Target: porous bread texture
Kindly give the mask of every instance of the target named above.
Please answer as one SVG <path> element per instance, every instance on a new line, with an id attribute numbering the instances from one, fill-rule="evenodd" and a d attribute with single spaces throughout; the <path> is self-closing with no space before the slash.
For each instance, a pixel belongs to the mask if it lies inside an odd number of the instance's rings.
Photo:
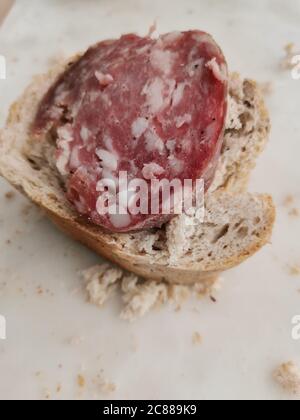
<path id="1" fill-rule="evenodd" d="M 246 190 L 252 169 L 255 167 L 257 158 L 264 149 L 270 132 L 270 121 L 269 116 L 264 104 L 263 96 L 256 82 L 247 79 L 243 81 L 237 73 L 232 73 L 230 77 L 229 86 L 228 110 L 223 143 L 222 150 L 214 180 L 209 191 L 213 192 L 221 188 L 236 193 L 242 192 Z"/>
<path id="2" fill-rule="evenodd" d="M 198 223 L 197 218 L 193 220 L 193 224 L 186 222 L 187 216 L 183 216 L 173 219 L 167 227 L 167 240 L 169 255 L 169 263 L 175 267 L 179 263 L 187 266 L 192 267 L 199 263 L 208 270 L 216 265 L 229 260 L 235 256 L 241 250 L 248 252 L 253 244 L 262 237 L 272 215 L 272 201 L 268 196 L 245 193 L 234 195 L 222 192 L 212 194 L 208 194 L 206 198 L 206 207 L 204 223 Z"/>
<path id="3" fill-rule="evenodd" d="M 232 75 L 230 81 L 229 111 L 224 138 L 224 143 L 215 178 L 206 196 L 206 208 L 209 216 L 224 207 L 224 214 L 233 218 L 228 221 L 222 222 L 207 220 L 192 233 L 182 230 L 183 216 L 179 216 L 164 228 L 128 234 L 110 234 L 80 218 L 66 199 L 63 183 L 54 165 L 53 158 L 55 145 L 50 135 L 42 141 L 33 138 L 30 132 L 30 127 L 41 99 L 65 67 L 65 62 L 45 75 L 36 77 L 20 99 L 11 108 L 6 127 L 0 133 L 0 173 L 13 185 L 43 209 L 59 228 L 74 238 L 123 268 L 147 279 L 177 283 L 194 283 L 200 281 L 207 281 L 221 271 L 237 265 L 258 250 L 269 241 L 275 217 L 275 212 L 271 197 L 265 195 L 237 194 L 245 189 L 250 171 L 254 167 L 256 158 L 266 143 L 270 126 L 268 115 L 265 109 L 262 97 L 255 82 L 248 80 L 241 80 L 237 74 Z M 174 238 L 180 231 L 183 236 L 184 247 L 179 252 Z"/>

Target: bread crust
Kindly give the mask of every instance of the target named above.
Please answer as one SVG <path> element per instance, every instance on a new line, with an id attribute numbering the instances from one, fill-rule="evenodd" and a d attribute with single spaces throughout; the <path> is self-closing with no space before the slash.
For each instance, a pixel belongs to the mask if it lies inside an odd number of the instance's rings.
<path id="1" fill-rule="evenodd" d="M 253 255 L 269 242 L 271 237 L 276 214 L 273 202 L 272 197 L 266 195 L 261 198 L 265 202 L 268 222 L 263 230 L 262 235 L 247 248 L 232 258 L 209 265 L 194 264 L 193 266 L 179 266 L 173 267 L 150 262 L 148 256 L 137 255 L 133 255 L 123 251 L 118 244 L 112 244 L 108 242 L 106 237 L 94 232 L 87 226 L 82 223 L 66 219 L 44 208 L 48 216 L 60 230 L 107 259 L 128 271 L 132 272 L 144 278 L 178 284 L 192 284 L 200 282 L 207 282 L 215 280 L 221 272 L 228 270 L 240 264 Z"/>
<path id="2" fill-rule="evenodd" d="M 46 75 L 37 77 L 17 102 L 12 105 L 10 111 L 6 126 L 0 133 L 0 172 L 11 184 L 44 210 L 47 215 L 59 229 L 107 259 L 127 270 L 147 279 L 160 280 L 172 283 L 188 284 L 213 281 L 219 273 L 238 265 L 255 253 L 270 241 L 275 218 L 275 208 L 271 197 L 267 195 L 262 195 L 257 198 L 263 204 L 265 224 L 257 236 L 244 248 L 239 249 L 234 255 L 205 263 L 196 261 L 192 264 L 182 265 L 179 260 L 176 266 L 169 264 L 167 259 L 155 259 L 144 253 L 133 252 L 124 247 L 124 235 L 111 235 L 79 218 L 67 202 L 52 167 L 48 167 L 39 172 L 29 164 L 25 149 L 30 149 L 30 154 L 35 155 L 33 140 L 29 133 L 31 122 L 41 98 L 58 75 L 63 69 L 66 63 L 62 63 Z M 223 183 L 215 186 L 215 190 L 210 194 L 218 194 L 225 191 L 232 195 L 243 191 L 246 187 L 250 171 L 254 165 L 249 156 L 244 161 L 230 167 L 222 178 Z M 263 148 L 269 131 L 269 117 L 262 98 L 258 92 L 255 82 L 247 81 L 255 90 L 257 96 L 256 100 L 261 123 L 265 130 L 256 149 L 258 155 Z"/>

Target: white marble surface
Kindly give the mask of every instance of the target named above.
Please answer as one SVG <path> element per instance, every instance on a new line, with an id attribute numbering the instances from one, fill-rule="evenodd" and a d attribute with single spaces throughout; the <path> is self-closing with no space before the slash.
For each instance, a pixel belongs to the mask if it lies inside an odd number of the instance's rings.
<path id="1" fill-rule="evenodd" d="M 132 31 L 144 34 L 155 18 L 161 32 L 177 29 L 200 28 L 211 32 L 223 48 L 231 68 L 261 81 L 274 81 L 274 92 L 268 99 L 273 122 L 272 140 L 267 150 L 260 160 L 251 184 L 251 190 L 272 193 L 278 206 L 278 217 L 272 243 L 244 265 L 224 275 L 225 282 L 215 305 L 209 300 L 189 303 L 179 314 L 166 308 L 130 325 L 119 320 L 120 301 L 118 297 L 101 311 L 87 303 L 76 272 L 96 262 L 98 257 L 62 235 L 35 210 L 24 211 L 26 200 L 18 196 L 13 200 L 4 200 L 4 193 L 11 189 L 4 181 L 0 180 L 0 313 L 7 318 L 7 341 L 0 341 L 0 398 L 115 398 L 273 399 L 290 398 L 272 382 L 272 371 L 279 363 L 292 359 L 300 364 L 300 342 L 291 339 L 291 318 L 300 312 L 300 277 L 290 277 L 288 264 L 300 264 L 299 236 L 300 232 L 300 219 L 290 217 L 282 202 L 288 193 L 296 197 L 295 207 L 300 208 L 299 130 L 300 82 L 292 80 L 290 73 L 279 71 L 278 65 L 285 43 L 292 41 L 300 43 L 300 0 L 265 0 L 258 2 L 242 0 L 103 0 L 95 1 L 63 0 L 18 0 L 0 32 L 0 53 L 7 57 L 7 81 L 0 81 L 0 118 L 2 126 L 9 105 L 21 92 L 33 74 L 44 70 L 57 54 L 71 54 L 98 40 Z M 102 391 L 97 374 L 106 381 L 115 383 L 118 389 L 108 396 Z M 203 345 L 192 346 L 192 335 L 196 330 L 203 336 Z M 77 387 L 76 378 L 81 371 L 88 383 L 84 389 Z M 84 337 L 81 343 L 70 343 L 70 338 Z"/>

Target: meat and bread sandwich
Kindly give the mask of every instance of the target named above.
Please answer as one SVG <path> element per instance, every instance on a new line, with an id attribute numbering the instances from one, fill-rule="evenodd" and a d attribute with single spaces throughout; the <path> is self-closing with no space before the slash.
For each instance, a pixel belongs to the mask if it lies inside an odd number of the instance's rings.
<path id="1" fill-rule="evenodd" d="M 194 283 L 208 280 L 221 272 L 239 264 L 263 247 L 270 239 L 275 217 L 273 201 L 269 195 L 248 193 L 247 186 L 251 171 L 269 136 L 270 122 L 261 91 L 255 82 L 228 72 L 226 60 L 220 48 L 209 34 L 196 31 L 174 32 L 154 38 L 150 36 L 124 35 L 119 39 L 100 42 L 81 54 L 57 65 L 46 74 L 36 77 L 17 102 L 12 105 L 5 128 L 0 133 L 0 173 L 14 186 L 42 208 L 53 222 L 66 233 L 123 268 L 145 278 L 176 283 Z M 199 185 L 202 185 L 202 201 L 197 201 Z"/>

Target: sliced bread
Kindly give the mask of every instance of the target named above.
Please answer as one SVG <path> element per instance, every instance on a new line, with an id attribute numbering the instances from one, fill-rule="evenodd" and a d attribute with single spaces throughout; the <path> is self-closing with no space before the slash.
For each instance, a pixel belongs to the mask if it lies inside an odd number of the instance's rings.
<path id="1" fill-rule="evenodd" d="M 254 81 L 243 80 L 236 74 L 231 75 L 229 101 L 229 109 L 222 152 L 215 178 L 206 196 L 206 216 L 204 222 L 200 224 L 195 220 L 189 220 L 187 224 L 184 216 L 179 216 L 161 229 L 127 234 L 109 234 L 79 217 L 65 197 L 64 187 L 53 160 L 55 146 L 48 137 L 39 142 L 30 135 L 30 128 L 40 100 L 63 69 L 67 63 L 62 63 L 44 75 L 36 77 L 18 101 L 12 105 L 6 126 L 0 133 L 0 173 L 14 186 L 44 210 L 53 222 L 66 233 L 106 258 L 139 276 L 149 279 L 188 284 L 208 280 L 222 271 L 237 265 L 256 252 L 270 240 L 275 217 L 275 209 L 271 198 L 267 195 L 253 195 L 245 192 L 249 176 L 257 157 L 264 147 L 268 137 L 270 126 L 269 119 L 260 90 Z"/>

